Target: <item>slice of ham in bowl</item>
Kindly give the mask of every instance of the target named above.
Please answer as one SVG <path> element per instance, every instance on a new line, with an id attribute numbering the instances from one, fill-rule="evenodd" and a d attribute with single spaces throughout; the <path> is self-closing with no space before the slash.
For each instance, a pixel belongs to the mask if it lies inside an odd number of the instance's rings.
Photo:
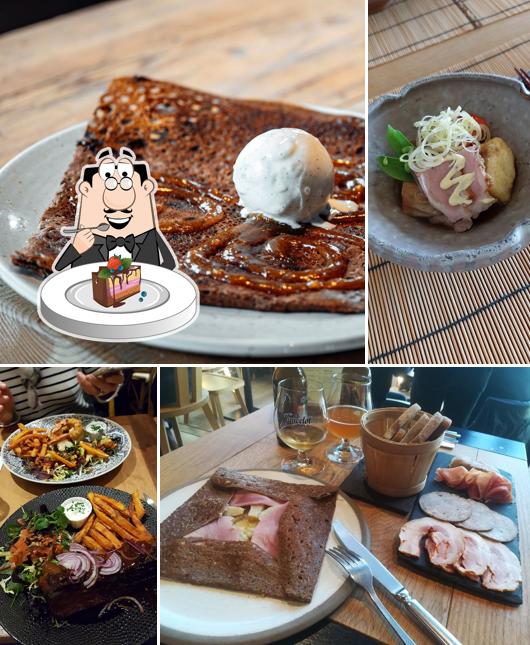
<path id="1" fill-rule="evenodd" d="M 463 149 L 460 153 L 465 159 L 465 164 L 460 174 L 474 173 L 473 180 L 469 188 L 464 194 L 472 203 L 466 204 L 451 205 L 450 199 L 455 189 L 454 185 L 447 189 L 441 188 L 441 183 L 450 171 L 453 164 L 452 160 L 445 161 L 439 165 L 424 171 L 415 173 L 416 179 L 421 189 L 432 207 L 444 215 L 456 231 L 464 231 L 471 227 L 473 219 L 477 217 L 480 213 L 490 208 L 495 199 L 489 194 L 484 161 L 478 150 Z"/>

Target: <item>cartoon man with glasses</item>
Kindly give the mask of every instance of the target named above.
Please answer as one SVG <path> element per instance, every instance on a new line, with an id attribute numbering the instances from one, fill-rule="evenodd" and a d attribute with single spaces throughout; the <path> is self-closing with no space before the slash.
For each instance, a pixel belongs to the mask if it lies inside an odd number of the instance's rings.
<path id="1" fill-rule="evenodd" d="M 122 146 L 118 158 L 113 157 L 112 149 L 108 147 L 100 151 L 96 157 L 96 164 L 84 166 L 76 188 L 78 203 L 75 224 L 76 232 L 72 240 L 67 244 L 54 263 L 53 268 L 56 272 L 71 267 L 108 260 L 111 256 L 131 257 L 133 261 L 157 265 L 172 270 L 177 264 L 173 251 L 159 229 L 154 196 L 158 184 L 150 175 L 149 167 L 146 162 L 136 161 L 134 151 Z"/>

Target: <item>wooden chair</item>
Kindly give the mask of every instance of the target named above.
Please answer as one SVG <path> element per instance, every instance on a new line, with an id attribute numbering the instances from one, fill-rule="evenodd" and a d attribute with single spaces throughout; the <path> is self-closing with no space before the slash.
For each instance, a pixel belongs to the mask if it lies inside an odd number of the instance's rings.
<path id="1" fill-rule="evenodd" d="M 131 378 L 128 387 L 129 404 L 131 409 L 135 412 L 139 412 L 143 410 L 147 402 L 147 412 L 150 416 L 154 416 L 153 403 L 151 397 L 151 391 L 152 385 L 156 379 L 157 373 L 156 367 L 150 368 L 137 368 L 132 371 Z M 112 417 L 116 415 L 115 404 L 115 399 L 111 399 L 108 403 L 108 416 Z"/>
<path id="2" fill-rule="evenodd" d="M 208 391 L 216 418 L 220 426 L 224 426 L 225 422 L 224 418 L 224 414 L 221 403 L 220 394 L 227 391 L 232 392 L 236 402 L 243 416 L 245 416 L 249 413 L 243 396 L 241 392 L 245 384 L 242 375 L 241 368 L 235 368 L 236 377 L 231 375 L 229 368 L 224 368 L 222 373 L 215 371 L 203 372 L 203 386 Z"/>
<path id="3" fill-rule="evenodd" d="M 182 440 L 177 417 L 184 416 L 187 420 L 189 413 L 198 409 L 202 409 L 212 429 L 216 430 L 220 427 L 216 416 L 210 406 L 210 397 L 208 391 L 202 387 L 202 368 L 194 368 L 180 367 L 174 368 L 176 389 L 175 396 L 175 405 L 164 406 L 160 408 L 160 420 L 161 452 L 165 455 L 170 449 L 167 431 L 170 427 L 175 435 L 178 447 L 182 445 Z"/>

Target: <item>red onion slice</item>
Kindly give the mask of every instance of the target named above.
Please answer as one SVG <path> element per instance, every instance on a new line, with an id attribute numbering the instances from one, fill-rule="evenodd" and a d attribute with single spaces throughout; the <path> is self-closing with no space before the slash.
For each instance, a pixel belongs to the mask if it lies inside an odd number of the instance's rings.
<path id="1" fill-rule="evenodd" d="M 94 553 L 89 550 L 83 545 L 72 542 L 68 552 L 61 553 L 57 557 L 58 562 L 69 571 L 70 579 L 73 582 L 78 582 L 84 577 L 83 585 L 87 588 L 93 587 L 98 577 L 98 573 L 102 575 L 111 575 L 119 572 L 122 567 L 122 561 L 120 557 L 116 552 L 112 552 L 106 559 L 100 554 Z"/>
<path id="2" fill-rule="evenodd" d="M 122 565 L 122 561 L 119 555 L 115 552 L 112 552 L 104 564 L 100 567 L 99 572 L 102 575 L 111 575 L 117 573 L 121 570 Z"/>

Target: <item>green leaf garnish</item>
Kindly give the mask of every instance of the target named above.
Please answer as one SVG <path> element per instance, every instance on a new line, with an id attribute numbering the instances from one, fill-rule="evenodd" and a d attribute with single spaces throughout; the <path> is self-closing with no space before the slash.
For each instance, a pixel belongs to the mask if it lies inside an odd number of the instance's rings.
<path id="1" fill-rule="evenodd" d="M 397 180 L 410 182 L 415 181 L 413 177 L 405 163 L 398 158 L 384 155 L 376 158 L 380 167 L 387 175 Z"/>
<path id="2" fill-rule="evenodd" d="M 104 267 L 99 270 L 98 274 L 97 274 L 99 278 L 106 279 L 112 277 L 112 274 L 109 268 Z"/>
<path id="3" fill-rule="evenodd" d="M 128 270 L 130 267 L 132 263 L 132 258 L 123 258 L 121 259 L 121 263 L 122 265 L 124 270 Z"/>
<path id="4" fill-rule="evenodd" d="M 396 154 L 401 155 L 411 151 L 414 147 L 411 141 L 400 131 L 394 128 L 390 124 L 387 127 L 387 140 L 390 147 Z"/>

